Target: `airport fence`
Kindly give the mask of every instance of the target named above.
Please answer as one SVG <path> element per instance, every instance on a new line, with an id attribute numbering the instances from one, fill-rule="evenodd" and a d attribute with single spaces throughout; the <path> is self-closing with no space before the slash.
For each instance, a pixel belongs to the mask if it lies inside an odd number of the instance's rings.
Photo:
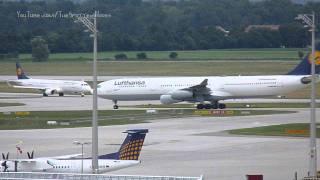
<path id="1" fill-rule="evenodd" d="M 82 179 L 89 180 L 203 180 L 203 176 L 197 177 L 193 177 L 171 176 L 153 176 L 131 175 L 117 175 L 95 174 L 82 174 L 60 173 L 44 173 L 22 172 L 1 172 L 0 175 L 0 179 L 5 179 L 9 180 L 14 179 L 18 180 L 27 179 L 43 180 L 48 179 L 56 179 L 54 180 L 62 179 L 66 180 L 70 179 L 75 180 L 84 180 Z"/>

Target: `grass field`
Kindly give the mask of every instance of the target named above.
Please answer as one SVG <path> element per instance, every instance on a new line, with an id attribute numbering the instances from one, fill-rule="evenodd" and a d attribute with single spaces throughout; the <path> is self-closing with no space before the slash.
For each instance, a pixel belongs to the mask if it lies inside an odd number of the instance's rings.
<path id="1" fill-rule="evenodd" d="M 0 114 L 0 129 L 38 129 L 57 128 L 86 127 L 91 126 L 92 111 L 67 111 L 55 112 L 51 112 L 20 112 L 8 114 Z M 102 126 L 115 125 L 128 124 L 132 124 L 145 122 L 148 118 L 151 119 L 151 117 L 140 118 L 144 115 L 145 111 L 127 111 L 123 110 L 121 111 L 99 111 L 99 125 Z M 58 125 L 47 125 L 47 121 L 57 121 Z M 160 118 L 165 115 L 169 114 L 168 112 L 164 111 L 156 118 Z M 59 123 L 67 123 L 70 125 L 64 125 Z"/>
<path id="2" fill-rule="evenodd" d="M 215 50 L 178 51 L 178 58 L 172 61 L 168 56 L 171 51 L 151 51 L 145 52 L 149 58 L 144 61 L 137 61 L 136 57 L 137 51 L 121 52 L 99 52 L 99 58 L 98 69 L 99 75 L 119 75 L 128 76 L 133 75 L 137 76 L 152 75 L 161 75 L 184 76 L 201 75 L 205 76 L 212 75 L 239 75 L 282 74 L 286 73 L 299 63 L 298 51 L 306 52 L 306 49 L 282 49 L 237 49 Z M 57 54 L 51 54 L 48 61 L 39 63 L 31 62 L 31 54 L 21 54 L 19 58 L 26 72 L 31 75 L 92 75 L 92 53 L 59 53 Z M 16 60 L 0 60 L 0 75 L 15 75 L 15 66 L 14 64 Z M 129 60 L 114 60 L 114 54 L 124 53 L 128 55 Z"/>
<path id="3" fill-rule="evenodd" d="M 282 49 L 235 49 L 213 50 L 205 50 L 183 51 L 147 51 L 145 52 L 149 60 L 170 60 L 169 55 L 172 52 L 177 52 L 178 56 L 176 60 L 298 60 L 298 51 L 306 52 L 308 49 Z M 73 61 L 75 60 L 80 61 L 84 61 L 92 59 L 92 51 L 87 53 L 58 53 L 50 54 L 50 60 L 59 61 L 64 61 L 69 60 Z M 111 52 L 98 52 L 98 59 L 103 60 L 114 60 L 114 55 L 122 53 L 126 54 L 129 60 L 136 60 L 136 54 L 144 51 L 115 51 Z M 31 61 L 31 54 L 22 54 L 18 57 L 23 61 Z"/>
<path id="4" fill-rule="evenodd" d="M 309 137 L 309 124 L 305 123 L 296 123 L 292 124 L 288 124 L 278 125 L 259 127 L 253 128 L 238 129 L 227 131 L 231 134 L 242 135 L 249 135 L 268 136 L 283 136 L 302 137 Z M 320 124 L 317 124 L 317 136 L 319 139 L 320 135 Z"/>
<path id="5" fill-rule="evenodd" d="M 91 126 L 92 112 L 90 111 L 49 111 L 47 112 L 18 112 L 4 113 L 0 113 L 0 130 L 4 130 L 6 129 L 10 130 L 17 129 L 37 129 L 60 128 L 85 127 Z M 195 114 L 195 110 L 191 109 L 173 109 L 171 110 L 160 110 L 155 114 L 146 114 L 146 110 L 120 110 L 116 111 L 112 110 L 103 111 L 99 111 L 99 126 L 119 125 L 124 124 L 146 123 L 150 120 L 157 119 L 183 117 L 194 116 L 198 116 L 201 114 Z M 288 113 L 292 113 L 292 111 L 274 111 L 260 110 L 258 111 L 253 111 L 249 114 L 241 114 L 241 111 L 234 111 L 234 113 L 228 116 L 254 115 L 271 114 Z M 47 125 L 47 121 L 56 121 L 58 125 Z M 220 116 L 219 114 L 214 116 Z M 67 123 L 69 125 L 64 125 Z"/>
<path id="6" fill-rule="evenodd" d="M 188 62 L 184 61 L 183 62 L 175 61 L 171 62 L 167 61 L 125 61 L 119 62 L 114 61 L 110 62 L 98 62 L 98 75 L 103 76 L 178 76 L 189 76 L 232 75 L 274 75 L 285 74 L 295 67 L 300 62 L 296 61 L 273 61 L 265 62 L 243 61 L 238 62 L 210 61 L 193 62 L 189 61 Z M 70 75 L 85 76 L 92 75 L 92 64 L 89 62 L 54 62 L 36 63 L 28 62 L 22 64 L 23 68 L 28 75 Z M 15 75 L 15 62 L 2 62 L 0 68 L 0 75 Z"/>

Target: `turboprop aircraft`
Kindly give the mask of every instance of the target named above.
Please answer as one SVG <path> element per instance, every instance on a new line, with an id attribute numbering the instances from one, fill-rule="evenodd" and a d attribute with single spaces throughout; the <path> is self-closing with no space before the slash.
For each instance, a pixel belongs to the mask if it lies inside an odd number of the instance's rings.
<path id="1" fill-rule="evenodd" d="M 33 152 L 28 154 L 28 159 L 9 159 L 9 154 L 5 155 L 2 153 L 3 159 L 0 163 L 1 164 L 0 169 L 3 172 L 47 172 L 70 173 L 92 173 L 92 158 L 80 159 L 73 159 L 82 155 L 80 154 L 68 155 L 53 157 L 49 157 L 33 158 Z M 102 155 L 101 154 L 98 158 L 99 173 L 103 173 L 133 166 L 140 164 L 139 157 L 144 141 L 148 129 L 135 129 L 133 130 L 128 130 L 124 133 L 128 133 L 126 138 L 118 151 L 114 153 Z"/>
<path id="2" fill-rule="evenodd" d="M 225 104 L 219 102 L 219 101 L 229 99 L 254 98 L 273 96 L 278 96 L 304 88 L 311 82 L 311 56 L 308 55 L 292 70 L 286 75 L 271 75 L 249 76 L 219 76 L 197 77 L 185 77 L 129 78 L 109 80 L 98 84 L 98 95 L 99 97 L 112 100 L 114 103 L 113 109 L 118 109 L 117 101 L 161 100 L 159 101 L 163 104 L 171 104 L 185 101 L 194 103 L 198 102 L 197 109 L 222 109 L 227 108 Z M 316 72 L 318 74 L 320 70 L 320 51 L 317 51 L 315 56 Z"/>
<path id="3" fill-rule="evenodd" d="M 82 81 L 60 80 L 38 79 L 34 79 L 27 77 L 22 68 L 20 64 L 17 61 L 16 66 L 17 80 L 8 80 L 7 83 L 15 88 L 17 88 L 34 89 L 39 90 L 43 93 L 43 96 L 46 96 L 55 94 L 55 93 L 60 95 L 58 96 L 64 96 L 64 94 L 79 94 L 83 97 L 86 94 L 92 94 L 92 90 L 90 86 L 86 82 Z"/>

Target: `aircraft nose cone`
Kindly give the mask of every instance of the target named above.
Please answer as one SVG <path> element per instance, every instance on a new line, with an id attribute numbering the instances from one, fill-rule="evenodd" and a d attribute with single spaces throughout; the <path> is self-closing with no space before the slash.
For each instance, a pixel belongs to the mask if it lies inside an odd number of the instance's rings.
<path id="1" fill-rule="evenodd" d="M 102 93 L 102 92 L 101 88 L 97 88 L 97 94 L 99 97 Z"/>

